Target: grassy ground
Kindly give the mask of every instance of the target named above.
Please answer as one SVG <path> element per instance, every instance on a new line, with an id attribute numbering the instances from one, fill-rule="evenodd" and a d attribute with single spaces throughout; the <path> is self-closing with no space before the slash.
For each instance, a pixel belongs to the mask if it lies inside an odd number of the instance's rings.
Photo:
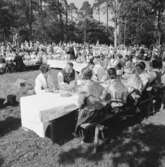
<path id="1" fill-rule="evenodd" d="M 78 139 L 73 139 L 61 146 L 57 144 L 53 144 L 49 138 L 42 139 L 32 132 L 26 132 L 21 128 L 20 119 L 20 112 L 19 107 L 7 107 L 0 110 L 0 167 L 56 167 L 60 166 L 91 167 L 143 167 L 161 167 L 165 166 L 165 120 L 165 113 L 161 112 L 155 116 L 150 118 L 142 123 L 137 120 L 132 118 L 127 122 L 117 123 L 118 126 L 113 127 L 113 131 L 111 131 L 113 137 L 106 144 L 99 148 L 99 152 L 93 155 L 91 147 L 85 146 L 81 146 Z M 38 73 L 38 71 L 32 72 L 5 74 L 0 76 L 0 96 L 5 97 L 13 91 L 13 83 L 19 78 L 26 79 L 33 83 L 34 79 Z M 54 76 L 56 76 L 56 72 L 54 72 Z"/>

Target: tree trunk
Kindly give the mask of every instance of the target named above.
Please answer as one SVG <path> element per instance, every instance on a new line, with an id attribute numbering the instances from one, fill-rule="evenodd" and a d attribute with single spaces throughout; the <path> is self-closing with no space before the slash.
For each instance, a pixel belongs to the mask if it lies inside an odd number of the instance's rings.
<path id="1" fill-rule="evenodd" d="M 107 3 L 107 13 L 106 11 L 107 15 L 107 31 L 108 33 L 109 21 L 109 7 L 108 0 L 106 1 Z"/>
<path id="2" fill-rule="evenodd" d="M 59 17 L 59 21 L 60 25 L 61 33 L 60 35 L 61 41 L 64 41 L 64 26 L 63 19 L 62 15 L 61 6 L 60 0 L 58 0 L 58 5 L 59 9 L 58 13 Z"/>
<path id="3" fill-rule="evenodd" d="M 98 9 L 99 21 L 100 24 L 100 7 L 99 5 Z"/>
<path id="4" fill-rule="evenodd" d="M 117 41 L 118 35 L 118 31 L 117 33 L 118 29 L 118 14 L 117 10 L 118 6 L 118 0 L 115 0 L 115 21 L 114 34 L 114 47 L 117 48 L 118 40 Z"/>
<path id="5" fill-rule="evenodd" d="M 115 22 L 114 35 L 114 47 L 117 48 L 117 24 Z"/>
<path id="6" fill-rule="evenodd" d="M 60 14 L 60 21 L 61 33 L 61 41 L 64 41 L 64 27 L 62 18 L 62 14 Z"/>
<path id="7" fill-rule="evenodd" d="M 65 25 L 66 29 L 65 27 L 66 30 L 65 35 L 65 40 L 67 43 L 68 37 L 68 8 L 66 6 L 66 21 Z"/>
<path id="8" fill-rule="evenodd" d="M 126 43 L 126 30 L 127 26 L 126 28 L 127 24 L 126 26 L 126 21 L 124 21 L 124 46 Z"/>
<path id="9" fill-rule="evenodd" d="M 71 21 L 73 21 L 73 13 L 72 9 L 70 10 L 71 14 Z"/>
<path id="10" fill-rule="evenodd" d="M 41 31 L 42 37 L 41 35 L 41 40 L 44 41 L 44 37 L 45 39 L 44 34 L 44 26 L 43 13 L 43 0 L 39 0 L 39 11 L 41 26 Z"/>
<path id="11" fill-rule="evenodd" d="M 4 43 L 6 43 L 6 39 L 5 28 L 3 30 L 3 39 Z"/>
<path id="12" fill-rule="evenodd" d="M 84 43 L 88 42 L 87 41 L 87 19 L 85 17 L 84 26 Z"/>
<path id="13" fill-rule="evenodd" d="M 29 26 L 30 32 L 30 40 L 32 40 L 32 35 L 33 37 L 32 32 L 32 19 L 33 13 L 32 4 L 32 0 L 30 0 L 29 4 L 30 14 Z"/>
<path id="14" fill-rule="evenodd" d="M 157 44 L 160 45 L 161 43 L 162 34 L 161 23 L 161 13 L 162 12 L 158 11 L 157 20 L 157 25 L 158 37 Z"/>

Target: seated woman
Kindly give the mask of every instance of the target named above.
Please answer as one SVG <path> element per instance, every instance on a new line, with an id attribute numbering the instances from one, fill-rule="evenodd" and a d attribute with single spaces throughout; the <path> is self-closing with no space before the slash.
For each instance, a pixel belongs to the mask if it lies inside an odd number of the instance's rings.
<path id="1" fill-rule="evenodd" d="M 42 64 L 40 67 L 40 69 L 41 73 L 36 77 L 35 82 L 35 87 L 34 89 L 36 94 L 44 93 L 46 92 L 50 92 L 54 90 L 55 90 L 55 88 L 52 78 L 49 73 L 49 66 L 46 64 Z"/>
<path id="2" fill-rule="evenodd" d="M 91 96 L 90 95 L 94 96 L 99 99 L 102 94 L 102 93 L 104 89 L 98 82 L 92 80 L 93 73 L 92 70 L 87 68 L 87 69 L 83 71 L 82 78 L 82 84 L 80 85 L 79 92 L 86 92 L 87 96 Z"/>
<path id="3" fill-rule="evenodd" d="M 84 71 L 88 69 L 93 70 L 94 66 L 93 60 L 90 60 L 87 65 L 87 66 L 82 69 L 79 75 L 82 80 L 83 76 Z"/>
<path id="4" fill-rule="evenodd" d="M 135 74 L 131 74 L 129 78 L 127 78 L 127 80 L 123 82 L 126 87 L 128 88 L 128 92 L 130 93 L 136 90 L 140 93 L 142 92 L 143 88 L 143 84 L 141 79 L 137 73 L 133 73 Z"/>
<path id="5" fill-rule="evenodd" d="M 142 81 L 142 78 L 138 75 L 142 74 L 143 65 L 146 65 L 142 63 L 142 64 L 140 63 L 136 65 L 135 68 L 135 69 L 132 74 L 128 75 L 130 76 L 126 78 L 123 83 L 124 83 L 124 84 L 128 89 L 129 93 L 130 93 L 135 90 L 139 91 L 139 93 L 142 92 L 144 86 L 142 85 L 146 85 L 148 81 L 149 80 L 145 81 Z"/>
<path id="6" fill-rule="evenodd" d="M 110 68 L 108 71 L 108 72 L 110 79 L 108 82 L 107 91 L 110 94 L 111 98 L 111 106 L 112 108 L 121 107 L 127 102 L 128 92 L 128 90 L 121 81 L 120 78 L 117 77 L 116 69 L 114 68 Z"/>
<path id="7" fill-rule="evenodd" d="M 92 71 L 93 70 L 87 69 L 83 71 L 83 79 L 84 83 L 80 86 L 79 91 L 79 107 L 80 109 L 78 115 L 78 119 L 76 129 L 76 134 L 78 133 L 80 125 L 87 123 L 97 122 L 103 118 L 106 113 L 105 104 L 103 103 L 104 101 L 104 89 L 99 83 L 92 80 L 91 79 L 93 74 Z M 103 108 L 105 109 L 103 112 Z"/>
<path id="8" fill-rule="evenodd" d="M 61 71 L 63 72 L 59 72 L 58 75 L 58 84 L 60 89 L 65 90 L 71 90 L 75 88 L 77 79 L 77 77 L 78 79 L 77 74 L 73 67 L 73 63 L 69 62 L 65 65 L 67 66 Z"/>

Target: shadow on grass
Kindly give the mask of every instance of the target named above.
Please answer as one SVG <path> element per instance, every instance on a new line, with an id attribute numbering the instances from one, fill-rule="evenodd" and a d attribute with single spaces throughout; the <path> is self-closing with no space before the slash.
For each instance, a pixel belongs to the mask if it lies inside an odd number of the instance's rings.
<path id="1" fill-rule="evenodd" d="M 4 119 L 6 120 L 0 121 L 0 137 L 3 136 L 8 133 L 19 128 L 21 125 L 21 120 L 19 118 L 9 117 L 8 118 Z"/>
<path id="2" fill-rule="evenodd" d="M 7 100 L 3 98 L 0 98 L 0 109 L 4 109 L 8 107 L 18 107 L 19 106 L 19 102 L 15 101 L 14 100 L 13 104 L 8 103 L 10 102 L 4 102 Z"/>
<path id="3" fill-rule="evenodd" d="M 2 166 L 4 162 L 3 158 L 0 156 L 0 166 Z"/>
<path id="4" fill-rule="evenodd" d="M 73 112 L 58 119 L 51 121 L 51 123 L 53 127 L 53 137 L 52 139 L 51 133 L 52 133 L 51 130 L 50 124 L 48 127 L 46 131 L 46 135 L 49 139 L 50 137 L 51 139 L 54 143 L 60 144 L 58 145 L 63 145 L 69 141 L 73 139 L 73 135 L 72 135 L 74 131 L 76 125 L 77 111 L 73 111 Z"/>
<path id="5" fill-rule="evenodd" d="M 5 103 L 4 105 L 5 99 L 4 98 L 0 98 L 0 109 L 2 109 L 6 107 Z"/>
<path id="6" fill-rule="evenodd" d="M 112 161 L 113 163 L 113 167 L 116 167 L 124 165 L 130 167 L 157 167 L 165 164 L 165 126 L 147 125 L 142 125 L 138 124 L 132 128 L 127 128 L 125 130 L 124 124 L 119 123 L 123 128 L 111 128 L 114 129 L 114 133 L 111 131 L 112 136 L 109 141 L 103 144 L 105 145 L 100 146 L 99 151 L 97 154 L 93 154 L 92 151 L 91 147 L 87 147 L 85 150 L 82 146 L 78 146 L 78 147 L 62 153 L 59 156 L 59 163 L 62 164 L 74 164 L 76 160 L 77 159 L 81 158 L 85 159 L 89 161 L 98 162 L 102 160 L 107 161 Z M 132 123 L 130 126 L 132 126 L 133 122 Z M 107 155 L 109 156 L 104 156 Z M 128 127 L 128 123 L 127 126 Z"/>

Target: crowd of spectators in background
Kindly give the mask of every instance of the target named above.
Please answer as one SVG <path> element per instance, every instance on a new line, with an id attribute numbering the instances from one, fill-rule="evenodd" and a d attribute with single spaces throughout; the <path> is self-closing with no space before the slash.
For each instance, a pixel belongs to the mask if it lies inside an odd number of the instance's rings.
<path id="1" fill-rule="evenodd" d="M 29 42 L 25 41 L 25 42 L 18 45 L 17 44 L 13 42 L 14 43 L 5 42 L 7 43 L 0 43 L 0 73 L 18 71 L 23 71 L 25 67 L 30 66 L 34 66 L 39 65 L 48 60 L 54 59 L 63 60 L 72 60 L 81 63 L 88 62 L 95 57 L 100 56 L 102 60 L 111 59 L 113 60 L 115 58 L 112 56 L 118 55 L 117 58 L 119 58 L 123 57 L 129 59 L 130 59 L 131 56 L 135 62 L 137 58 L 143 58 L 141 59 L 148 60 L 152 58 L 150 57 L 156 56 L 160 56 L 160 54 L 162 58 L 165 57 L 165 52 L 162 52 L 162 48 L 161 50 L 160 47 L 154 47 L 151 49 L 149 49 L 144 46 L 132 46 L 128 47 L 121 45 L 117 48 L 112 47 L 114 46 L 101 45 L 98 43 L 94 45 L 92 44 L 65 43 L 57 43 L 59 44 L 51 43 L 52 44 L 45 43 L 45 44 L 38 42 Z M 114 61 L 117 61 L 116 57 Z"/>

